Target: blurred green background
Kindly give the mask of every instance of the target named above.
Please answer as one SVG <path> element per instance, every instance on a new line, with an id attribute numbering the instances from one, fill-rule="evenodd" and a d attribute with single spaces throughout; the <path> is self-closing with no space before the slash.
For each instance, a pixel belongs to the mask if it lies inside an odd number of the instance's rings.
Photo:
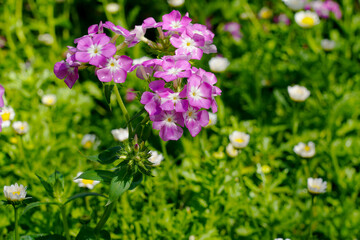
<path id="1" fill-rule="evenodd" d="M 338 2 L 343 15 L 339 20 L 332 15 L 311 29 L 304 29 L 295 24 L 294 13 L 281 1 L 224 1 L 186 0 L 184 5 L 176 8 L 184 15 L 187 11 L 193 23 L 206 24 L 215 34 L 214 42 L 219 53 L 231 62 L 225 73 L 216 73 L 223 96 L 217 98 L 219 108 L 217 124 L 204 130 L 193 139 L 187 131 L 179 141 L 163 143 L 155 130 L 150 137 L 149 148 L 161 152 L 166 148 L 168 155 L 158 168 L 153 170 L 154 177 L 147 177 L 139 187 L 124 194 L 105 227 L 111 234 L 112 239 L 271 239 L 278 237 L 296 239 L 307 239 L 310 224 L 311 198 L 307 190 L 307 177 L 320 177 L 328 182 L 327 193 L 317 196 L 313 213 L 312 227 L 314 239 L 358 239 L 360 235 L 359 193 L 360 189 L 360 107 L 360 10 L 359 1 L 344 0 Z M 0 84 L 5 87 L 5 105 L 13 107 L 16 115 L 14 121 L 28 121 L 31 130 L 23 136 L 17 136 L 11 127 L 4 128 L 0 136 L 0 187 L 17 182 L 28 186 L 29 201 L 50 201 L 35 173 L 46 178 L 56 170 L 65 176 L 65 198 L 84 191 L 72 181 L 77 172 L 92 168 L 101 168 L 85 158 L 117 144 L 110 131 L 127 125 L 113 98 L 111 110 L 105 100 L 102 83 L 89 71 L 80 71 L 80 78 L 71 90 L 53 74 L 53 65 L 65 57 L 66 46 L 74 46 L 73 40 L 87 33 L 88 26 L 109 20 L 130 30 L 149 16 L 161 22 L 161 16 L 174 9 L 165 1 L 117 1 L 119 9 L 115 14 L 105 10 L 109 1 L 90 1 L 0 0 L 0 40 L 4 43 L 0 50 Z M 63 233 L 59 208 L 45 205 L 34 208 L 22 215 L 20 220 L 21 234 L 29 236 L 54 235 Z M 74 200 L 67 208 L 71 236 L 76 236 L 84 223 L 81 219 L 90 218 L 89 226 L 95 226 L 107 200 L 95 197 Z M 234 159 L 226 155 L 225 149 L 234 130 L 246 132 L 251 136 L 249 145 Z M 13 219 L 10 206 L 0 206 L 0 239 L 12 239 Z M 306 86 L 312 93 L 304 103 L 292 102 L 286 88 L 296 84 Z M 296 143 L 312 141 L 316 144 L 316 155 L 310 159 L 302 159 L 292 151 Z M 119 91 L 124 95 L 129 87 L 142 92 L 146 84 L 131 73 Z M 236 40 L 223 28 L 229 21 L 241 24 L 242 40 Z M 84 149 L 81 144 L 82 137 L 89 133 L 95 134 L 99 143 L 98 148 Z M 125 53 L 133 59 L 151 55 L 139 44 Z M 57 96 L 57 103 L 50 107 L 41 103 L 42 96 L 51 93 Z M 323 51 L 320 41 L 325 38 L 335 41 L 336 45 L 332 51 Z M 210 72 L 208 61 L 217 54 L 205 55 L 196 65 Z M 139 111 L 143 106 L 137 101 L 126 103 L 131 116 Z M 273 17 L 284 13 L 290 20 L 290 25 L 274 23 Z M 270 18 L 262 18 L 257 15 L 264 6 L 273 12 Z M 109 187 L 100 183 L 92 191 L 106 195 Z M 258 170 L 267 165 L 270 171 Z"/>

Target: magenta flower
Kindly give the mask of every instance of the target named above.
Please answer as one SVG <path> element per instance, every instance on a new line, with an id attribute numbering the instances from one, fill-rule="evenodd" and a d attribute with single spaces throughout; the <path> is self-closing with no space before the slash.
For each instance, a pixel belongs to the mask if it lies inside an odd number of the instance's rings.
<path id="1" fill-rule="evenodd" d="M 108 28 L 115 33 L 121 35 L 125 37 L 128 37 L 130 33 L 129 32 L 128 30 L 118 25 L 116 27 L 112 22 L 108 21 L 104 24 L 104 27 Z"/>
<path id="2" fill-rule="evenodd" d="M 182 33 L 180 37 L 171 36 L 170 40 L 171 44 L 178 49 L 175 52 L 176 55 L 184 55 L 191 54 L 192 58 L 193 59 L 201 60 L 203 54 L 203 50 L 199 48 L 205 45 L 204 37 L 198 34 L 194 34 L 194 35 L 195 36 L 191 37 L 184 32 L 185 33 Z"/>
<path id="3" fill-rule="evenodd" d="M 164 71 L 159 71 L 155 72 L 154 77 L 158 78 L 162 78 L 167 82 L 169 82 L 179 78 L 186 78 L 190 76 L 191 74 L 191 70 L 190 72 L 191 65 L 188 61 L 184 60 L 174 61 L 170 59 L 166 59 L 168 60 L 163 61 L 162 67 Z"/>
<path id="4" fill-rule="evenodd" d="M 58 62 L 54 65 L 54 73 L 58 79 L 64 79 L 65 77 L 65 82 L 70 89 L 71 89 L 79 77 L 78 70 L 78 66 L 81 64 L 76 61 L 75 60 L 75 55 L 69 53 L 68 52 L 66 61 L 62 61 Z"/>
<path id="5" fill-rule="evenodd" d="M 162 80 L 156 80 L 158 81 L 154 81 L 149 84 L 149 88 L 155 93 L 146 91 L 142 95 L 140 102 L 141 103 L 145 105 L 145 109 L 149 114 L 150 116 L 155 115 L 161 113 L 162 109 L 160 107 L 161 102 L 161 98 L 159 95 L 160 92 L 167 91 L 167 89 L 163 87 L 165 86 L 165 82 Z"/>
<path id="6" fill-rule="evenodd" d="M 282 23 L 286 25 L 290 25 L 290 20 L 287 16 L 287 15 L 282 13 L 282 14 L 279 15 L 274 17 L 273 21 L 276 23 Z"/>
<path id="7" fill-rule="evenodd" d="M 146 18 L 143 22 L 142 26 L 146 29 L 151 28 L 155 28 L 160 27 L 164 24 L 161 22 L 156 22 L 154 18 L 150 17 L 148 18 Z"/>
<path id="8" fill-rule="evenodd" d="M 132 88 L 128 88 L 126 92 L 125 99 L 127 102 L 131 102 L 135 100 L 136 98 L 136 93 L 133 91 L 136 91 Z"/>
<path id="9" fill-rule="evenodd" d="M 240 41 L 242 37 L 242 34 L 240 30 L 241 27 L 239 23 L 235 22 L 229 22 L 224 25 L 224 30 L 225 32 L 229 32 L 231 34 L 235 41 Z"/>
<path id="10" fill-rule="evenodd" d="M 127 73 L 130 69 L 132 67 L 132 63 L 133 61 L 130 57 L 123 55 L 118 59 L 112 58 L 114 57 L 108 58 L 106 66 L 96 71 L 96 74 L 99 80 L 103 82 L 109 82 L 113 79 L 115 83 L 124 83 L 126 79 L 127 75 Z"/>
<path id="11" fill-rule="evenodd" d="M 75 60 L 82 62 L 89 62 L 89 64 L 99 67 L 104 66 L 107 62 L 107 58 L 111 57 L 116 53 L 116 49 L 115 44 L 109 43 L 111 38 L 107 36 L 103 33 L 101 34 L 96 34 L 92 37 L 86 37 L 78 41 L 77 50 L 78 50 L 75 54 Z"/>
<path id="12" fill-rule="evenodd" d="M 183 129 L 181 127 L 185 126 L 184 125 L 184 121 L 183 117 L 181 113 L 177 113 L 174 111 L 168 112 L 170 111 L 164 111 L 157 115 L 150 116 L 150 120 L 153 121 L 153 128 L 160 131 L 159 135 L 163 141 L 173 140 L 177 140 L 181 137 L 183 133 Z"/>
<path id="13" fill-rule="evenodd" d="M 192 137 L 194 137 L 201 131 L 201 127 L 204 127 L 208 125 L 209 121 L 209 113 L 205 110 L 198 111 L 196 108 L 189 107 L 186 113 L 183 113 L 183 116 L 185 120 L 185 125 L 189 130 L 190 133 Z"/>
<path id="14" fill-rule="evenodd" d="M 177 32 L 182 33 L 192 20 L 187 15 L 187 14 L 183 17 L 181 19 L 181 14 L 179 11 L 175 10 L 174 10 L 168 14 L 163 15 L 162 20 L 163 20 L 163 24 L 162 28 L 165 30 L 173 31 Z"/>
<path id="15" fill-rule="evenodd" d="M 3 86 L 1 84 L 0 86 L 0 107 L 3 107 L 4 105 L 3 97 L 5 90 Z"/>
<path id="16" fill-rule="evenodd" d="M 189 104 L 193 107 L 202 108 L 206 108 L 206 109 L 210 108 L 211 104 L 212 91 L 212 87 L 209 83 L 202 81 L 201 77 L 197 75 L 192 75 L 188 80 L 187 91 L 187 95 L 189 102 Z"/>
<path id="17" fill-rule="evenodd" d="M 76 44 L 82 39 L 88 37 L 90 37 L 97 33 L 103 33 L 103 29 L 104 25 L 103 26 L 102 21 L 99 22 L 101 23 L 92 25 L 88 28 L 88 35 L 85 35 L 81 37 L 74 40 L 75 45 Z"/>
<path id="18" fill-rule="evenodd" d="M 342 12 L 341 12 L 339 4 L 337 2 L 330 0 L 326 0 L 324 3 L 324 7 L 328 9 L 329 11 L 334 13 L 334 14 L 337 19 L 341 19 L 342 15 Z"/>
<path id="19" fill-rule="evenodd" d="M 186 98 L 186 87 L 184 87 L 184 89 L 180 92 L 175 92 L 170 89 L 167 89 L 167 91 L 160 92 L 159 95 L 161 98 L 161 104 L 160 106 L 162 110 L 169 111 L 175 110 L 177 112 L 186 112 L 188 108 L 188 102 L 185 98 Z"/>

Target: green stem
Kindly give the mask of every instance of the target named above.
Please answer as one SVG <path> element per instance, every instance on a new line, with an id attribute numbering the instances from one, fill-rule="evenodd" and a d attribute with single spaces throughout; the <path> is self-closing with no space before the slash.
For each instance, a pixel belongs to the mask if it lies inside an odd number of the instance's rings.
<path id="1" fill-rule="evenodd" d="M 309 234 L 308 238 L 309 240 L 312 239 L 312 227 L 313 219 L 313 215 L 314 201 L 315 197 L 312 193 L 311 197 L 311 201 L 310 216 L 310 221 L 309 230 Z"/>
<path id="2" fill-rule="evenodd" d="M 95 229 L 95 233 L 99 233 L 102 228 L 105 224 L 110 216 L 112 211 L 116 204 L 116 201 L 111 202 L 110 204 L 106 206 L 103 214 L 100 220 L 96 226 Z"/>
<path id="3" fill-rule="evenodd" d="M 295 103 L 295 105 L 293 109 L 294 109 L 293 112 L 293 118 L 292 131 L 293 135 L 296 135 L 298 130 L 299 121 L 298 117 L 299 119 L 299 108 L 297 103 Z"/>
<path id="4" fill-rule="evenodd" d="M 19 218 L 18 213 L 18 209 L 15 205 L 14 207 L 15 223 L 14 230 L 15 240 L 19 240 L 20 239 L 19 235 L 18 226 L 18 222 Z"/>
<path id="5" fill-rule="evenodd" d="M 63 226 L 66 239 L 67 240 L 71 240 L 69 233 L 69 229 L 66 215 L 66 206 L 64 205 L 63 204 L 60 208 L 61 213 L 63 222 Z"/>
<path id="6" fill-rule="evenodd" d="M 116 83 L 114 86 L 114 90 L 116 95 L 117 101 L 123 113 L 127 123 L 129 134 L 129 138 L 130 140 L 133 136 L 132 135 L 132 126 L 130 122 L 130 117 L 126 108 L 123 102 L 118 89 Z"/>

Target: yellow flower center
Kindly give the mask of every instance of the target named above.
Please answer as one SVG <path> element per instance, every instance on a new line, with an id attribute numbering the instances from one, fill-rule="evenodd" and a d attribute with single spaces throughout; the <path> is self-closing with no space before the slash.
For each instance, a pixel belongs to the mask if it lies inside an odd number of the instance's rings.
<path id="1" fill-rule="evenodd" d="M 272 16 L 272 12 L 270 10 L 266 10 L 261 13 L 261 17 L 264 19 L 268 19 Z"/>
<path id="2" fill-rule="evenodd" d="M 313 26 L 315 22 L 314 19 L 308 16 L 307 16 L 305 17 L 301 20 L 301 22 L 302 24 L 310 26 Z"/>
<path id="3" fill-rule="evenodd" d="M 1 115 L 3 121 L 7 121 L 10 120 L 10 112 L 6 112 Z"/>
<path id="4" fill-rule="evenodd" d="M 235 142 L 242 143 L 245 141 L 241 138 L 237 138 L 236 140 L 235 138 Z"/>
<path id="5" fill-rule="evenodd" d="M 167 118 L 168 123 L 169 122 L 172 122 L 172 119 L 171 118 Z"/>
<path id="6" fill-rule="evenodd" d="M 54 99 L 52 98 L 48 98 L 46 102 L 47 105 L 52 105 L 54 103 Z"/>
<path id="7" fill-rule="evenodd" d="M 94 182 L 94 180 L 83 179 L 80 181 L 84 184 L 93 184 Z"/>
<path id="8" fill-rule="evenodd" d="M 20 127 L 21 132 L 22 131 L 26 128 L 22 125 Z"/>
<path id="9" fill-rule="evenodd" d="M 189 42 L 187 42 L 186 45 L 189 46 L 192 44 Z"/>
<path id="10" fill-rule="evenodd" d="M 92 142 L 91 141 L 87 141 L 83 146 L 84 148 L 88 149 L 92 147 Z"/>
<path id="11" fill-rule="evenodd" d="M 312 149 L 307 145 L 304 147 L 304 150 L 308 152 L 309 151 Z"/>
<path id="12" fill-rule="evenodd" d="M 188 115 L 190 118 L 193 114 L 194 113 L 190 111 L 188 114 Z"/>
<path id="13" fill-rule="evenodd" d="M 20 191 L 16 191 L 12 192 L 13 195 L 18 194 L 16 195 L 20 195 Z"/>
<path id="14" fill-rule="evenodd" d="M 10 143 L 15 144 L 19 143 L 18 142 L 17 138 L 16 137 L 12 137 L 9 139 Z"/>

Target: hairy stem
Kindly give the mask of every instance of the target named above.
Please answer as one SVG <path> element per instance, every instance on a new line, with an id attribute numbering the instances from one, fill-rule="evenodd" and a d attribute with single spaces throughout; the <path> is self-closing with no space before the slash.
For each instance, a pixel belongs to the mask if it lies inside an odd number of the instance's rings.
<path id="1" fill-rule="evenodd" d="M 121 109 L 122 113 L 123 113 L 127 123 L 129 134 L 129 138 L 130 140 L 133 136 L 132 135 L 132 126 L 130 122 L 130 117 L 126 108 L 123 102 L 118 89 L 116 83 L 114 86 L 114 90 L 116 95 L 117 101 Z"/>
<path id="2" fill-rule="evenodd" d="M 15 221 L 14 232 L 15 240 L 19 240 L 20 239 L 19 235 L 18 226 L 19 217 L 18 216 L 18 209 L 15 205 L 14 207 L 14 211 Z"/>
<path id="3" fill-rule="evenodd" d="M 69 229 L 66 215 L 66 209 L 65 205 L 62 205 L 60 208 L 61 213 L 63 222 L 63 226 L 66 239 L 67 240 L 71 240 L 69 233 Z"/>
<path id="4" fill-rule="evenodd" d="M 103 227 L 107 221 L 110 216 L 112 211 L 116 204 L 116 201 L 114 201 L 110 203 L 110 204 L 106 206 L 103 214 L 100 220 L 96 226 L 95 229 L 95 233 L 99 233 L 100 231 Z"/>

